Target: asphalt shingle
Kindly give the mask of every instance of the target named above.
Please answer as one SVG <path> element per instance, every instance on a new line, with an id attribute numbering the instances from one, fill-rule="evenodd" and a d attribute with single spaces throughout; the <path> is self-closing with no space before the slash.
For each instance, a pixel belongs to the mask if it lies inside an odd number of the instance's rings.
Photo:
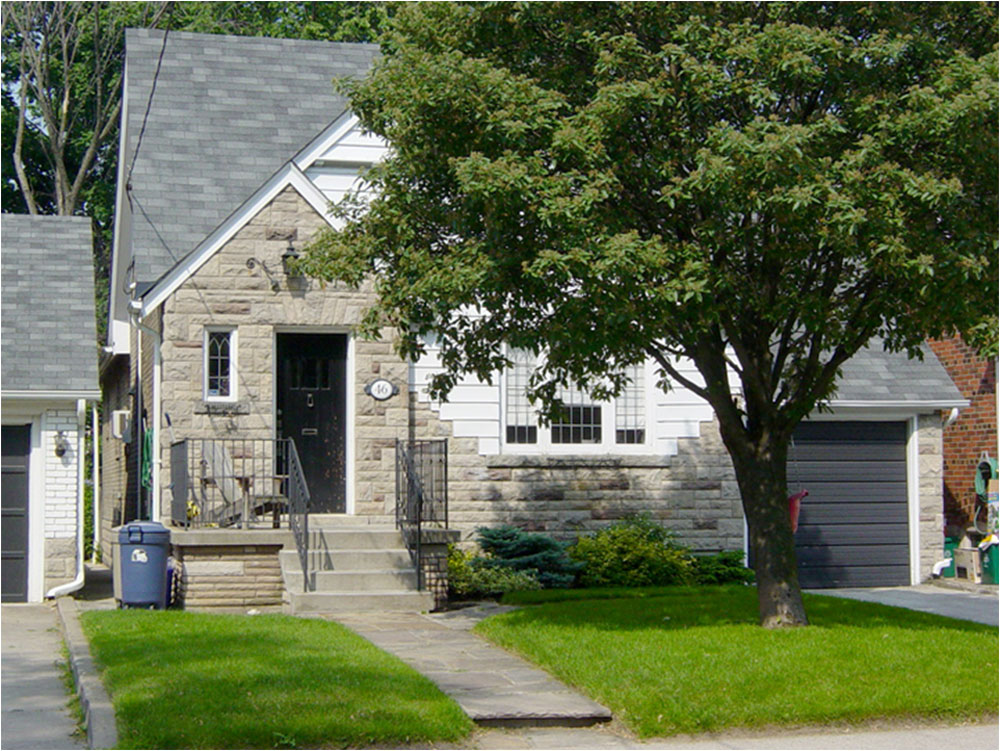
<path id="1" fill-rule="evenodd" d="M 842 368 L 843 377 L 839 383 L 837 392 L 831 402 L 835 407 L 838 402 L 885 402 L 890 403 L 913 402 L 962 402 L 963 397 L 946 371 L 929 347 L 923 346 L 924 360 L 911 359 L 904 353 L 885 352 L 880 341 L 873 341 L 854 356 Z"/>
<path id="2" fill-rule="evenodd" d="M 346 110 L 346 99 L 334 93 L 333 78 L 364 76 L 378 52 L 376 45 L 169 32 L 165 39 L 162 30 L 128 30 L 126 40 L 128 142 L 122 157 L 131 184 L 133 256 L 138 281 L 154 282 L 201 242 L 275 172 Z M 139 137 L 155 77 L 156 84 L 140 145 Z M 155 72 L 162 48 L 163 56 L 158 77 Z"/>
<path id="3" fill-rule="evenodd" d="M 96 391 L 98 387 L 91 219 L 82 217 L 37 216 L 4 214 L 0 223 L 2 235 L 2 296 L 2 330 L 0 334 L 2 391 Z"/>

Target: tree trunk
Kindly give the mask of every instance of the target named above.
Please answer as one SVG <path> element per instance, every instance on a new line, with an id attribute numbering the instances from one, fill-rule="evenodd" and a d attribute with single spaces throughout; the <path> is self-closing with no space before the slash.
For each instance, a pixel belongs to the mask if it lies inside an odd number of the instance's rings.
<path id="1" fill-rule="evenodd" d="M 732 452 L 734 464 L 748 526 L 749 542 L 757 583 L 761 626 L 769 628 L 808 625 L 798 580 L 796 556 L 787 499 L 786 464 L 787 446 L 768 445 L 764 451 Z"/>

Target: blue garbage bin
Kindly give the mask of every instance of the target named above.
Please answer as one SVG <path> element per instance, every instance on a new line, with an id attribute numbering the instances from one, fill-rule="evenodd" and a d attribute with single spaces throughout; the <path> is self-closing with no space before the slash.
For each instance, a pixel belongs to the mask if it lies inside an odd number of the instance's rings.
<path id="1" fill-rule="evenodd" d="M 118 546 L 121 581 L 121 606 L 163 609 L 166 605 L 167 589 L 167 563 L 170 547 L 170 534 L 167 528 L 156 522 L 132 522 L 119 529 Z"/>

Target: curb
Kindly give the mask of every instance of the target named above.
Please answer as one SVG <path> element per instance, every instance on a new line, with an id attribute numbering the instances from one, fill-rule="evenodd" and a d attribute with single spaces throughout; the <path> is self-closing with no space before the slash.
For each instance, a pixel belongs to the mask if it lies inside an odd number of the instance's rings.
<path id="1" fill-rule="evenodd" d="M 77 602 L 69 597 L 60 597 L 56 601 L 64 639 L 69 653 L 70 664 L 86 725 L 88 747 L 92 749 L 114 749 L 118 741 L 114 711 L 109 696 L 100 680 L 79 621 L 79 608 Z"/>

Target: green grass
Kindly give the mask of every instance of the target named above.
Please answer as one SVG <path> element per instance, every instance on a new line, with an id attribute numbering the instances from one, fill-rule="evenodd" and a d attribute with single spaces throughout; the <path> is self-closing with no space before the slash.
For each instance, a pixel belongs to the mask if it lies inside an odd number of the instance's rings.
<path id="1" fill-rule="evenodd" d="M 93 611 L 82 614 L 82 624 L 114 705 L 121 748 L 291 748 L 358 747 L 460 739 L 469 733 L 473 725 L 457 705 L 420 674 L 336 623 L 277 615 L 230 616 L 171 611 Z"/>
<path id="2" fill-rule="evenodd" d="M 748 586 L 665 589 L 662 593 L 602 590 L 596 599 L 561 591 L 556 601 L 495 616 L 477 624 L 476 631 L 502 646 L 527 657 L 600 702 L 641 737 L 744 728 L 923 718 L 965 720 L 995 714 L 998 701 L 998 629 L 912 611 L 831 597 L 805 596 L 812 627 L 769 631 L 758 626 L 756 589 Z"/>

